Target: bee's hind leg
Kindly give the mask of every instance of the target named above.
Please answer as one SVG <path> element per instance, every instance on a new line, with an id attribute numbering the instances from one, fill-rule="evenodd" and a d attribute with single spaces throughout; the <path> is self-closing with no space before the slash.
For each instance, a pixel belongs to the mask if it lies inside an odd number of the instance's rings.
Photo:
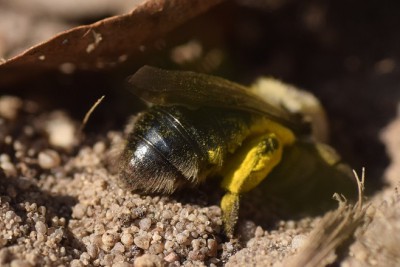
<path id="1" fill-rule="evenodd" d="M 282 144 L 276 135 L 272 133 L 268 133 L 263 135 L 259 135 L 247 140 L 235 153 L 228 161 L 222 171 L 223 180 L 221 186 L 228 191 L 221 200 L 221 208 L 223 212 L 223 218 L 226 235 L 231 238 L 233 235 L 238 216 L 240 194 L 247 192 L 257 186 L 280 161 L 282 154 Z"/>

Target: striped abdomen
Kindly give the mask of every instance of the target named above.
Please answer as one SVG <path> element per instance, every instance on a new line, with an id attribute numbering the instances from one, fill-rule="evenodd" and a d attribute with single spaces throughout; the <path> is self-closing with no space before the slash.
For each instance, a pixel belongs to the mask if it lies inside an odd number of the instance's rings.
<path id="1" fill-rule="evenodd" d="M 207 109 L 191 110 L 181 107 L 154 107 L 139 115 L 133 130 L 129 135 L 127 145 L 122 155 L 120 166 L 120 175 L 124 182 L 128 184 L 132 190 L 147 193 L 171 193 L 185 185 L 195 185 L 204 180 L 209 173 L 219 168 L 230 149 L 232 140 L 240 136 L 243 129 L 244 121 L 249 120 L 240 112 L 228 112 L 217 109 Z M 217 148 L 220 154 L 218 164 L 209 154 Z"/>

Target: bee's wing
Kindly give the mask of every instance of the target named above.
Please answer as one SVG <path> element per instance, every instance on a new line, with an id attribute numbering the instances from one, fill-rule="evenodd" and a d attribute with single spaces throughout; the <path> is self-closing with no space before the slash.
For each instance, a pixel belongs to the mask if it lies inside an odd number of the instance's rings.
<path id="1" fill-rule="evenodd" d="M 134 94 L 151 103 L 158 105 L 179 105 L 191 108 L 196 108 L 205 106 L 241 110 L 247 111 L 263 115 L 288 127 L 298 133 L 303 131 L 306 126 L 299 118 L 266 102 L 245 87 L 230 81 L 218 77 L 187 71 L 174 71 L 164 70 L 148 66 L 144 66 L 131 76 L 128 81 Z"/>

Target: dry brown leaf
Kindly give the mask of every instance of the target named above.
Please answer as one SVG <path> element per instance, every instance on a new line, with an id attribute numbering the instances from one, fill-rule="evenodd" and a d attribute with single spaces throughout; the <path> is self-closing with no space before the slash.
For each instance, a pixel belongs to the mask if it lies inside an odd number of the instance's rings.
<path id="1" fill-rule="evenodd" d="M 0 86 L 21 78 L 24 73 L 40 72 L 50 69 L 60 69 L 66 72 L 76 70 L 95 70 L 113 67 L 142 52 L 146 45 L 150 42 L 156 40 L 184 22 L 202 13 L 211 7 L 224 0 L 148 0 L 135 8 L 129 13 L 104 19 L 90 25 L 80 26 L 61 33 L 49 40 L 33 47 L 22 53 L 4 62 L 0 67 Z"/>

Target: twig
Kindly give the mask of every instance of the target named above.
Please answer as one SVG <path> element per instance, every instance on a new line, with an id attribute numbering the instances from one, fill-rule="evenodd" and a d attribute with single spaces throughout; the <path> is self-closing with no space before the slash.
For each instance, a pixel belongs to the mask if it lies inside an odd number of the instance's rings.
<path id="1" fill-rule="evenodd" d="M 79 133 L 83 133 L 82 132 L 88 121 L 90 117 L 93 112 L 102 101 L 105 97 L 105 95 L 103 95 L 96 101 L 85 115 L 82 122 L 81 126 L 79 130 Z"/>

